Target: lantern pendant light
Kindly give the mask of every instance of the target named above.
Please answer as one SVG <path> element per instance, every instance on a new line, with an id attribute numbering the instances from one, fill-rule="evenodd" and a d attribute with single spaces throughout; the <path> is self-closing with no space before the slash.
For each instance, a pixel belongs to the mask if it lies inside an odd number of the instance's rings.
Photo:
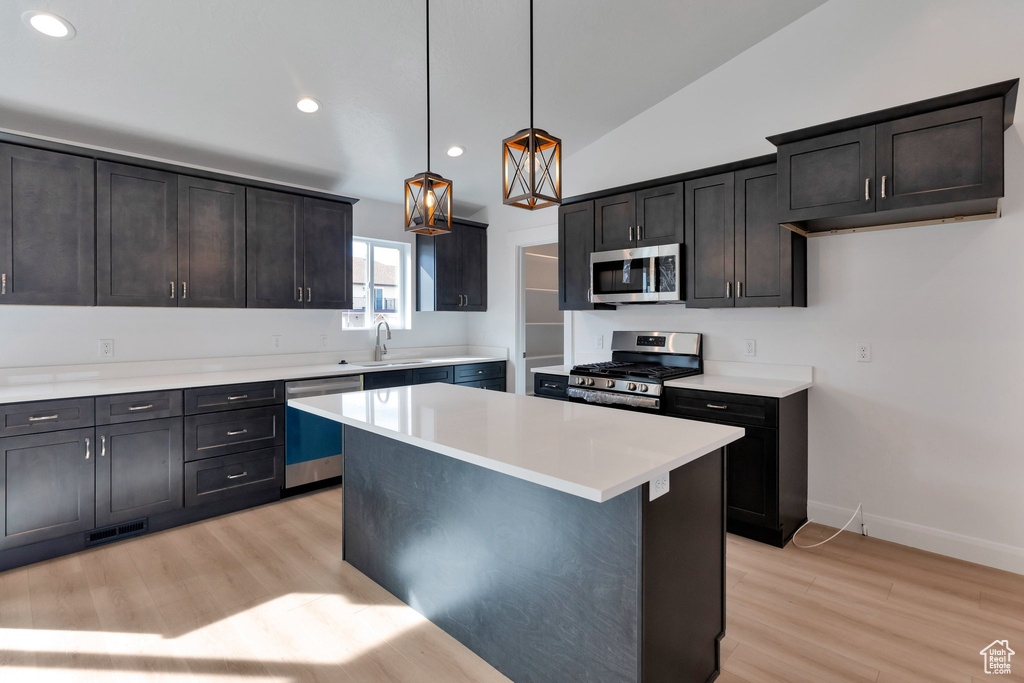
<path id="1" fill-rule="evenodd" d="M 530 126 L 503 141 L 503 203 L 529 210 L 561 204 L 561 140 L 534 126 L 533 117 L 534 85 L 533 32 L 533 0 L 530 1 Z"/>
<path id="2" fill-rule="evenodd" d="M 405 231 L 428 235 L 437 235 L 451 232 L 452 182 L 430 171 L 430 82 L 429 59 L 429 0 L 426 0 L 426 59 L 427 127 L 426 144 L 427 158 L 426 171 L 405 180 Z"/>

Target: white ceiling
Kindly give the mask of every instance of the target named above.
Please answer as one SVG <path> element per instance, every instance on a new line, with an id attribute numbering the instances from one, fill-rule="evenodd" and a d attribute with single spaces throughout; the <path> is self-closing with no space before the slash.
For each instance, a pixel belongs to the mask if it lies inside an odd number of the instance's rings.
<path id="1" fill-rule="evenodd" d="M 0 127 L 325 189 L 357 197 L 401 202 L 403 178 L 425 169 L 423 1 L 417 0 L 6 0 L 0 4 Z M 536 125 L 562 138 L 566 157 L 820 5 L 825 0 L 536 0 Z M 500 141 L 528 124 L 527 0 L 434 0 L 432 10 L 433 169 L 453 180 L 458 213 L 463 215 L 500 199 Z M 50 10 L 68 19 L 78 30 L 74 40 L 54 41 L 24 26 L 19 15 L 26 9 Z M 325 106 L 317 115 L 303 115 L 293 106 L 300 95 L 316 96 Z M 454 143 L 466 147 L 464 156 L 450 160 L 443 151 Z"/>

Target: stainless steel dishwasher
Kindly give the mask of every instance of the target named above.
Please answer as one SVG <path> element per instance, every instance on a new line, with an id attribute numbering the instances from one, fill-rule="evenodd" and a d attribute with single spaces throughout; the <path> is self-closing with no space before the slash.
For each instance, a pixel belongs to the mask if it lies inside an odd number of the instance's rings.
<path id="1" fill-rule="evenodd" d="M 285 489 L 342 476 L 343 471 L 343 430 L 341 424 L 288 406 L 286 412 L 286 422 Z M 286 383 L 286 400 L 360 391 L 362 387 L 362 375 L 352 375 L 333 378 L 290 382 Z"/>

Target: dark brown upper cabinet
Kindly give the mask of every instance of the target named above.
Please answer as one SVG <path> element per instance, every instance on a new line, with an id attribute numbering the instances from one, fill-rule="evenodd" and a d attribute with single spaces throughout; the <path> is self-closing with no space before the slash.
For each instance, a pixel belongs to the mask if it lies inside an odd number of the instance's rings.
<path id="1" fill-rule="evenodd" d="M 806 306 L 806 238 L 780 226 L 778 219 L 776 164 L 768 164 L 686 182 L 686 222 L 687 306 L 692 308 L 739 307 Z"/>
<path id="2" fill-rule="evenodd" d="M 487 236 L 485 224 L 453 218 L 451 233 L 434 236 L 416 235 L 417 285 L 417 311 L 487 311 Z"/>
<path id="3" fill-rule="evenodd" d="M 595 204 L 594 200 L 572 204 L 563 204 L 558 211 L 558 264 L 559 310 L 592 310 L 596 308 L 607 308 L 607 306 L 593 304 L 591 297 L 590 254 L 595 251 L 594 245 L 595 231 L 594 226 Z"/>
<path id="4" fill-rule="evenodd" d="M 101 161 L 97 163 L 97 301 L 99 305 L 173 307 L 178 305 L 177 236 L 177 175 L 156 170 Z"/>
<path id="5" fill-rule="evenodd" d="M 1012 123 L 1018 83 L 1012 80 L 768 138 L 778 146 L 779 180 L 779 221 L 805 234 L 883 226 L 895 227 L 998 216 L 1004 189 L 1003 131 Z"/>
<path id="6" fill-rule="evenodd" d="M 84 157 L 0 143 L 0 304 L 61 305 L 95 305 L 94 161 Z"/>
<path id="7" fill-rule="evenodd" d="M 595 222 L 594 229 L 595 252 L 684 242 L 684 183 L 673 183 L 666 185 L 599 198 L 594 201 Z"/>
<path id="8" fill-rule="evenodd" d="M 352 308 L 352 208 L 350 204 L 302 197 L 286 193 L 250 188 L 247 192 L 247 297 L 249 307 L 272 308 L 315 308 L 348 309 Z"/>
<path id="9" fill-rule="evenodd" d="M 246 283 L 245 260 L 246 256 L 245 189 L 241 186 L 215 181 L 178 175 L 178 257 L 179 305 L 187 307 L 226 307 L 241 308 L 246 306 Z"/>

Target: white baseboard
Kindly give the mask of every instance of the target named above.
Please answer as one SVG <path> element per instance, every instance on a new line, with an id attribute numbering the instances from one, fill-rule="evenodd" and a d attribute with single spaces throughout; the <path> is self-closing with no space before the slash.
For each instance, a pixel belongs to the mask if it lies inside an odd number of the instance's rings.
<path id="1" fill-rule="evenodd" d="M 1024 575 L 1024 549 L 921 525 L 870 514 L 864 514 L 864 522 L 868 527 L 869 536 L 939 554 Z M 845 524 L 853 514 L 854 510 L 814 501 L 808 501 L 808 517 L 819 523 L 837 528 Z M 848 530 L 860 533 L 860 519 L 855 519 Z"/>

